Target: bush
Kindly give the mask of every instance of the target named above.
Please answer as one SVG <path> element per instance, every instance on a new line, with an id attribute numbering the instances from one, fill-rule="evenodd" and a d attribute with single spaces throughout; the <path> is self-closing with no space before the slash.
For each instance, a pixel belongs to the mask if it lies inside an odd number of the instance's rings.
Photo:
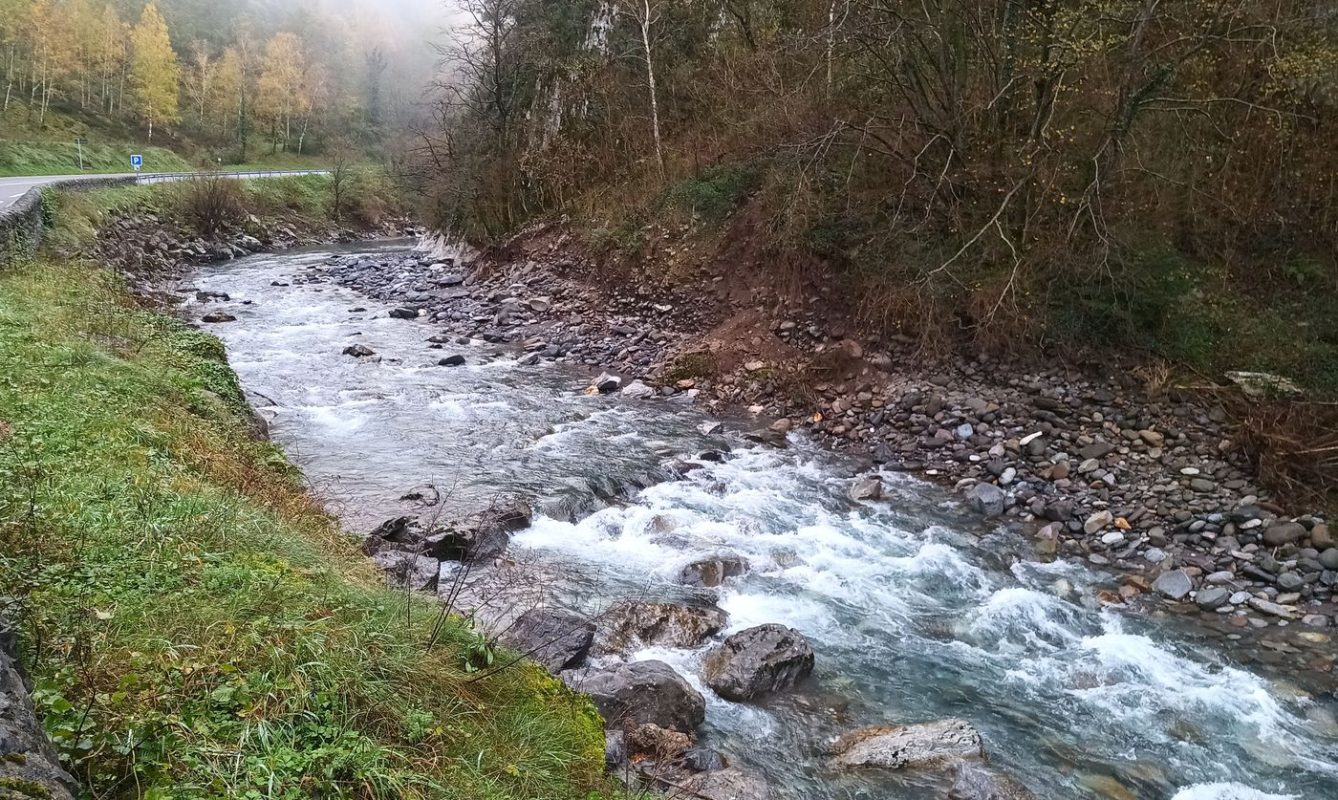
<path id="1" fill-rule="evenodd" d="M 244 191 L 237 180 L 217 176 L 190 181 L 186 185 L 182 205 L 184 213 L 196 230 L 205 235 L 210 235 L 239 224 L 246 218 L 246 207 Z"/>

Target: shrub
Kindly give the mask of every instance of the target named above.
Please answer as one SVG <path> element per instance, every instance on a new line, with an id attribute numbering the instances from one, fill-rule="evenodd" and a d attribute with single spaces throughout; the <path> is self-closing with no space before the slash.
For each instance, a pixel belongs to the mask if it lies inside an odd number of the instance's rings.
<path id="1" fill-rule="evenodd" d="M 246 210 L 244 191 L 237 180 L 218 176 L 213 176 L 186 182 L 182 204 L 183 211 L 190 222 L 201 234 L 210 235 L 241 223 L 245 218 Z"/>

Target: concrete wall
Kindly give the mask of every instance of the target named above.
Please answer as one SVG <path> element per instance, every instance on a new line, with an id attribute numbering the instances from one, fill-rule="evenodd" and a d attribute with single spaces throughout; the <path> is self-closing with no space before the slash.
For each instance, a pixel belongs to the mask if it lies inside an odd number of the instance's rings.
<path id="1" fill-rule="evenodd" d="M 42 193 L 46 189 L 85 190 L 110 186 L 129 185 L 136 183 L 136 178 L 121 178 L 79 177 L 54 182 L 30 190 L 7 208 L 0 210 L 0 266 L 16 258 L 33 255 L 40 245 L 44 229 Z"/>

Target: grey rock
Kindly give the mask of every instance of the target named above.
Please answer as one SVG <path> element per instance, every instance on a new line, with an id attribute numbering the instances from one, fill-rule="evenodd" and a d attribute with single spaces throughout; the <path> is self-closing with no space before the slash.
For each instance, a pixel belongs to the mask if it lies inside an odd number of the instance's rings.
<path id="1" fill-rule="evenodd" d="M 1288 607 L 1257 597 L 1250 597 L 1247 602 L 1252 608 L 1266 614 L 1289 620 L 1295 618 L 1295 613 Z"/>
<path id="2" fill-rule="evenodd" d="M 899 726 L 877 726 L 854 731 L 841 737 L 834 746 L 833 766 L 845 768 L 880 768 L 896 770 L 943 767 L 967 760 L 979 760 L 984 758 L 983 743 L 979 734 L 969 723 L 959 719 L 948 719 L 931 722 Z"/>
<path id="3" fill-rule="evenodd" d="M 236 321 L 236 317 L 230 313 L 219 311 L 215 311 L 204 314 L 201 318 L 202 321 L 208 323 L 223 323 Z"/>
<path id="4" fill-rule="evenodd" d="M 1320 564 L 1327 570 L 1338 570 L 1338 547 L 1327 549 L 1320 553 L 1317 559 Z"/>
<path id="5" fill-rule="evenodd" d="M 626 725 L 634 727 L 649 723 L 668 729 L 691 732 L 701 725 L 705 716 L 705 702 L 703 697 L 665 662 L 651 660 L 616 665 L 607 669 L 582 669 L 565 671 L 559 676 L 573 690 L 588 694 L 605 721 L 606 728 L 621 728 Z"/>
<path id="6" fill-rule="evenodd" d="M 1227 604 L 1231 593 L 1226 589 L 1216 586 L 1201 589 L 1195 596 L 1195 603 L 1201 608 L 1205 610 L 1214 610 Z"/>
<path id="7" fill-rule="evenodd" d="M 12 796 L 5 789 L 14 789 L 14 798 L 39 797 L 48 800 L 71 800 L 78 787 L 71 775 L 64 770 L 37 717 L 27 688 L 9 649 L 10 638 L 7 631 L 0 631 L 0 796 Z M 16 791 L 19 786 L 31 791 Z"/>
<path id="8" fill-rule="evenodd" d="M 967 490 L 965 497 L 966 503 L 969 508 L 988 517 L 1000 516 L 1004 512 L 1005 496 L 1003 490 L 992 484 L 982 482 L 976 484 Z"/>
<path id="9" fill-rule="evenodd" d="M 779 624 L 767 624 L 744 630 L 731 636 L 707 655 L 703 665 L 703 679 L 722 698 L 735 701 L 750 700 L 765 694 L 787 689 L 812 672 L 815 660 L 813 650 L 799 632 Z"/>
<path id="10" fill-rule="evenodd" d="M 463 355 L 455 354 L 441 359 L 438 361 L 438 365 L 451 367 L 464 365 L 466 363 L 466 359 Z"/>
<path id="11" fill-rule="evenodd" d="M 417 309 L 406 307 L 399 307 L 391 309 L 388 313 L 388 316 L 398 319 L 415 319 L 418 315 Z"/>
<path id="12" fill-rule="evenodd" d="M 629 399 L 644 400 L 653 398 L 657 396 L 656 390 L 637 379 L 621 390 L 621 395 Z"/>
<path id="13" fill-rule="evenodd" d="M 1115 448 L 1112 444 L 1099 440 L 1082 448 L 1078 452 L 1081 458 L 1085 460 L 1092 459 L 1101 459 L 1113 452 Z"/>
<path id="14" fill-rule="evenodd" d="M 1278 576 L 1277 584 L 1283 591 L 1298 591 L 1306 582 L 1303 577 L 1294 572 L 1284 572 Z"/>
<path id="15" fill-rule="evenodd" d="M 1179 601 L 1185 598 L 1193 589 L 1193 584 L 1188 574 L 1179 569 L 1166 572 L 1160 575 L 1152 584 L 1153 590 L 1173 600 Z"/>
<path id="16" fill-rule="evenodd" d="M 386 550 L 372 555 L 372 561 L 386 573 L 388 579 L 393 585 L 417 591 L 433 592 L 437 589 L 440 567 L 438 559 L 410 552 L 394 550 Z"/>
<path id="17" fill-rule="evenodd" d="M 555 674 L 579 666 L 590 651 L 596 629 L 595 623 L 576 613 L 559 609 L 536 608 L 523 613 L 499 638 L 509 647 L 530 658 Z"/>
<path id="18" fill-rule="evenodd" d="M 1292 522 L 1277 522 L 1265 529 L 1263 536 L 1265 544 L 1275 547 L 1296 542 L 1307 535 L 1306 529 L 1298 523 Z"/>
<path id="19" fill-rule="evenodd" d="M 849 491 L 849 498 L 855 501 L 876 500 L 881 499 L 883 494 L 883 485 L 881 479 L 874 477 L 858 480 Z"/>
<path id="20" fill-rule="evenodd" d="M 374 356 L 375 352 L 370 348 L 361 344 L 357 344 L 346 347 L 342 352 L 342 354 L 360 358 Z"/>
<path id="21" fill-rule="evenodd" d="M 674 603 L 626 600 L 615 604 L 600 617 L 599 645 L 602 651 L 625 652 L 648 646 L 659 646 L 675 648 L 695 648 L 724 628 L 728 617 L 720 608 L 678 604 Z"/>
<path id="22" fill-rule="evenodd" d="M 591 386 L 599 393 L 610 393 L 618 390 L 621 386 L 622 381 L 619 377 L 606 373 L 602 373 L 592 382 Z"/>

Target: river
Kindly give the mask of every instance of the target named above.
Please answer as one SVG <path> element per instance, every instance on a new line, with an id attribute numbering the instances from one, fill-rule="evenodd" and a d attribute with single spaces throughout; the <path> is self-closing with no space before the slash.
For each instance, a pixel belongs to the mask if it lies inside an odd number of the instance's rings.
<path id="1" fill-rule="evenodd" d="M 1334 700 L 1234 659 L 1229 644 L 1186 623 L 1123 612 L 1095 602 L 1096 587 L 1111 579 L 1074 563 L 1034 561 L 1023 542 L 964 515 L 946 491 L 908 476 L 887 473 L 885 501 L 855 504 L 846 493 L 860 466 L 794 434 L 784 449 L 754 445 L 740 435 L 747 421 L 703 434 L 704 416 L 681 403 L 584 395 L 590 375 L 551 364 L 519 365 L 516 352 L 480 343 L 428 346 L 434 325 L 387 317 L 387 307 L 345 289 L 309 279 L 334 251 L 320 250 L 249 258 L 201 271 L 193 285 L 232 298 L 191 309 L 225 309 L 238 320 L 206 327 L 224 340 L 233 366 L 280 444 L 351 530 L 364 531 L 402 510 L 407 489 L 430 481 L 453 509 L 478 507 L 500 493 L 522 493 L 543 511 L 512 547 L 565 575 L 562 600 L 590 614 L 621 598 L 681 599 L 674 575 L 687 561 L 724 551 L 745 555 L 753 569 L 717 592 L 732 631 L 774 621 L 801 630 L 817 652 L 816 674 L 802 690 L 756 706 L 719 700 L 698 678 L 702 650 L 652 650 L 635 655 L 669 662 L 708 698 L 704 743 L 768 777 L 777 798 L 812 800 L 942 797 L 942 790 L 914 776 L 836 774 L 823 767 L 823 747 L 831 737 L 856 726 L 962 717 L 980 729 L 993 764 L 1017 777 L 1041 798 L 1125 797 L 1191 800 L 1338 798 L 1338 727 Z M 708 449 L 730 450 L 725 460 L 671 480 L 670 464 Z M 376 350 L 380 361 L 341 355 L 354 342 Z M 438 358 L 463 353 L 466 366 L 437 367 Z"/>

